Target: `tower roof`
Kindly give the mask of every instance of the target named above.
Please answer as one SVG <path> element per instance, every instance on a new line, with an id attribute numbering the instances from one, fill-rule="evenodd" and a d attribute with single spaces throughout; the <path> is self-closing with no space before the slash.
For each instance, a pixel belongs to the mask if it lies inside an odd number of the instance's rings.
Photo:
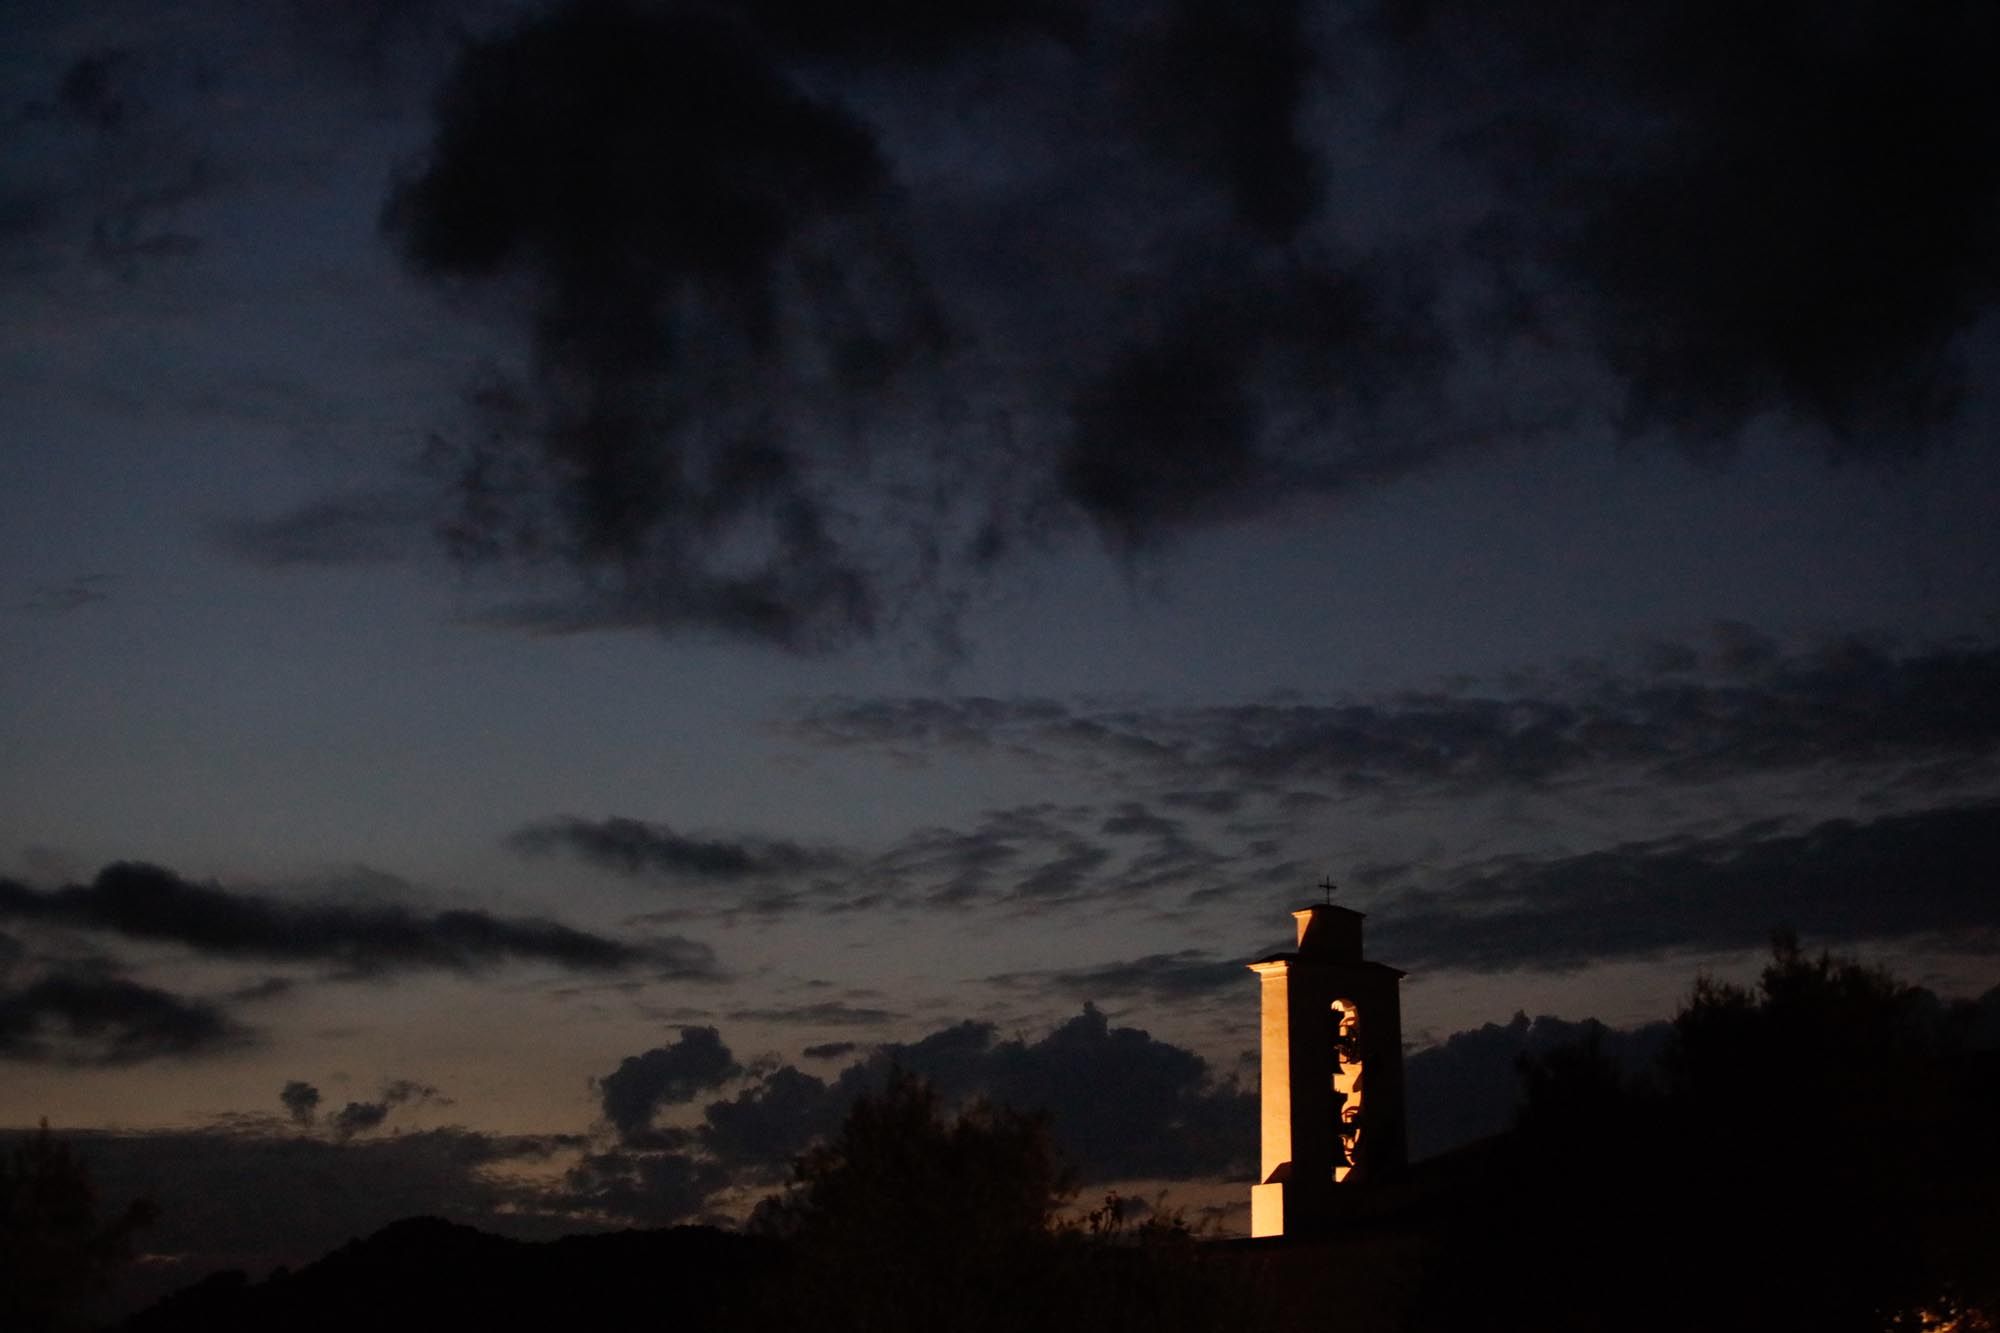
<path id="1" fill-rule="evenodd" d="M 1349 908 L 1327 904 L 1319 904 L 1297 909 L 1292 914 L 1296 923 L 1298 952 L 1302 958 L 1359 963 L 1362 959 L 1362 924 L 1365 914 Z"/>

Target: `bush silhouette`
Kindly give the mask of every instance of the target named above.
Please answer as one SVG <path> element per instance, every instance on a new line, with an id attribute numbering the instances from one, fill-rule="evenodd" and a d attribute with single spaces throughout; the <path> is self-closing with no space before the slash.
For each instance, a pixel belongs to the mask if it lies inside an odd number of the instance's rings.
<path id="1" fill-rule="evenodd" d="M 108 1223 L 98 1220 L 95 1191 L 83 1162 L 69 1145 L 53 1136 L 44 1119 L 37 1133 L 0 1159 L 0 1328 L 28 1333 L 85 1326 L 84 1309 L 129 1257 L 130 1235 L 153 1218 L 152 1204 L 137 1201 Z"/>

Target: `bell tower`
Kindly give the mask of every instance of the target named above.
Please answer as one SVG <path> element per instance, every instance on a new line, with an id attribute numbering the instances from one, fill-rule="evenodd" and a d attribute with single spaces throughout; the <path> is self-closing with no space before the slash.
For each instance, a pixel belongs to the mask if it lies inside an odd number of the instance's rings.
<path id="1" fill-rule="evenodd" d="M 1304 1235 L 1329 1221 L 1339 1191 L 1398 1174 L 1406 1162 L 1399 986 L 1403 971 L 1362 958 L 1362 913 L 1329 903 L 1295 910 L 1297 949 L 1248 964 L 1261 980 L 1261 1182 L 1252 1188 L 1252 1236 Z"/>

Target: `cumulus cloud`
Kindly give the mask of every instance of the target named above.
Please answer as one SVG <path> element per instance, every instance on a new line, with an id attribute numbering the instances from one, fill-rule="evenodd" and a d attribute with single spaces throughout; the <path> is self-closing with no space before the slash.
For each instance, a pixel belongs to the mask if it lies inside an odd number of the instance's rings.
<path id="1" fill-rule="evenodd" d="M 350 1101 L 327 1117 L 326 1125 L 335 1139 L 343 1141 L 379 1128 L 386 1122 L 395 1108 L 412 1105 L 450 1106 L 453 1102 L 432 1085 L 409 1079 L 396 1079 L 386 1082 L 377 1101 Z M 323 1095 L 316 1086 L 301 1080 L 292 1080 L 285 1083 L 278 1097 L 292 1123 L 302 1128 L 309 1128 L 316 1122 Z"/>
<path id="2" fill-rule="evenodd" d="M 765 1074 L 732 1098 L 708 1104 L 699 1132 L 701 1147 L 732 1169 L 774 1181 L 780 1178 L 785 1164 L 836 1127 L 847 1104 L 828 1082 L 785 1064 Z"/>
<path id="3" fill-rule="evenodd" d="M 311 1084 L 300 1080 L 290 1080 L 285 1083 L 278 1097 L 291 1121 L 301 1126 L 310 1126 L 315 1119 L 318 1107 L 322 1099 L 319 1089 Z"/>
<path id="4" fill-rule="evenodd" d="M 1081 1013 L 1037 1040 L 1000 1039 L 991 1025 L 968 1021 L 944 1027 L 915 1042 L 883 1045 L 827 1081 L 782 1065 L 727 1100 L 710 1103 L 698 1132 L 703 1147 L 727 1164 L 771 1177 L 805 1146 L 834 1127 L 856 1095 L 882 1087 L 894 1067 L 927 1078 L 950 1103 L 979 1098 L 1050 1113 L 1058 1142 L 1088 1179 L 1177 1178 L 1248 1171 L 1254 1155 L 1254 1095 L 1214 1076 L 1200 1056 L 1132 1027 L 1113 1027 L 1101 1012 L 1087 1003 Z"/>
<path id="5" fill-rule="evenodd" d="M 663 975 L 698 976 L 714 972 L 714 958 L 706 946 L 673 936 L 644 946 L 624 943 L 539 918 L 508 918 L 460 908 L 426 915 L 398 905 L 290 901 L 191 883 L 164 869 L 136 862 L 106 866 L 91 883 L 41 892 L 14 881 L 0 880 L 0 919 L 38 922 L 174 943 L 212 956 L 326 962 L 361 973 L 421 968 L 471 972 L 506 962 L 540 962 L 588 972 L 656 967 Z"/>
<path id="6" fill-rule="evenodd" d="M 927 1079 L 950 1105 L 982 1099 L 1049 1113 L 1058 1142 L 1088 1179 L 1178 1178 L 1248 1172 L 1254 1155 L 1254 1094 L 1214 1075 L 1200 1056 L 1135 1028 L 1114 1026 L 1088 1003 L 1079 1015 L 1037 1039 L 1001 1039 L 992 1025 L 969 1021 L 946 1025 L 913 1042 L 862 1047 L 848 1041 L 807 1048 L 807 1060 L 856 1057 L 828 1079 L 785 1064 L 755 1068 L 730 1095 L 708 1101 L 697 1118 L 672 1127 L 655 1125 L 654 1114 L 668 1105 L 691 1103 L 700 1092 L 745 1076 L 712 1029 L 684 1029 L 680 1042 L 626 1060 L 618 1072 L 601 1082 L 606 1115 L 620 1134 L 619 1147 L 584 1160 L 564 1185 L 578 1205 L 634 1219 L 675 1220 L 698 1214 L 719 1190 L 780 1183 L 797 1155 L 836 1129 L 856 1097 L 879 1092 L 898 1068 Z"/>
<path id="7" fill-rule="evenodd" d="M 564 1174 L 564 1203 L 608 1221 L 628 1226 L 657 1227 L 683 1222 L 701 1213 L 708 1198 L 728 1183 L 728 1173 L 712 1161 L 677 1152 L 613 1152 L 589 1154 Z"/>
<path id="8" fill-rule="evenodd" d="M 603 1114 L 626 1144 L 643 1145 L 654 1140 L 653 1121 L 660 1108 L 686 1103 L 743 1073 L 714 1027 L 684 1027 L 676 1042 L 625 1058 L 616 1070 L 598 1081 Z"/>
<path id="9" fill-rule="evenodd" d="M 386 1103 L 349 1101 L 329 1118 L 328 1123 L 335 1137 L 342 1140 L 379 1128 L 388 1118 L 390 1108 Z"/>

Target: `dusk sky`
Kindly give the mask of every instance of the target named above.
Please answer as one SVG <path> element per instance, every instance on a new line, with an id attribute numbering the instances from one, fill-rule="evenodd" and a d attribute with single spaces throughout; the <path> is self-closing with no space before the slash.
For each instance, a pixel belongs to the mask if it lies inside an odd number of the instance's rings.
<path id="1" fill-rule="evenodd" d="M 426 1210 L 527 1229 L 738 1217 L 893 1059 L 948 1090 L 1049 1104 L 1086 1177 L 1244 1205 L 1253 1170 L 1257 982 L 1241 964 L 1275 948 L 1329 875 L 1403 985 L 1410 1056 L 1518 1012 L 1632 1028 L 1670 1016 L 1697 972 L 1751 978 L 1775 926 L 1965 999 L 2000 979 L 2000 19 L 1982 3 L 1533 5 L 1508 18 L 1475 0 L 865 3 L 15 2 L 0 30 L 0 1124 L 86 1133 L 107 1170 L 209 1208 L 206 1223 L 163 1220 L 158 1249 L 279 1253 L 269 1218 L 312 1212 L 331 1234 Z M 305 1162 L 347 1181 L 340 1206 L 300 1193 Z"/>

